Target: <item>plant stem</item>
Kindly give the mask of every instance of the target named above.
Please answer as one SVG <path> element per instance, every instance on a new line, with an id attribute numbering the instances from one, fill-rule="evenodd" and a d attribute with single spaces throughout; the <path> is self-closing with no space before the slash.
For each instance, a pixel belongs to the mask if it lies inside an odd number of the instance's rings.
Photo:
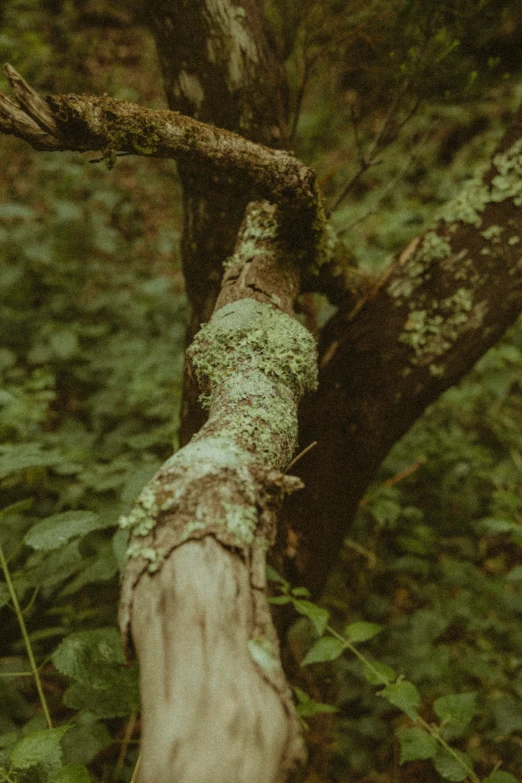
<path id="1" fill-rule="evenodd" d="M 13 584 L 6 559 L 1 544 L 0 547 L 0 563 L 5 577 L 9 592 L 18 621 L 24 641 L 32 672 L 48 728 L 53 728 L 53 725 L 38 671 L 34 657 L 31 644 L 24 619 Z"/>

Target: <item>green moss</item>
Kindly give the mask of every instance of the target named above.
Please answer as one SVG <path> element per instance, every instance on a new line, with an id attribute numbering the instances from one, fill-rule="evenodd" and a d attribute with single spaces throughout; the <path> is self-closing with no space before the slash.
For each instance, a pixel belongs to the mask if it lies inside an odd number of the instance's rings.
<path id="1" fill-rule="evenodd" d="M 210 323 L 200 330 L 188 352 L 200 386 L 210 388 L 210 395 L 203 402 L 209 405 L 215 389 L 235 372 L 239 377 L 246 372 L 255 370 L 288 387 L 296 402 L 306 390 L 315 388 L 317 383 L 316 347 L 313 338 L 307 330 L 294 319 L 269 305 L 257 302 L 252 299 L 243 299 L 223 307 L 215 314 Z"/>

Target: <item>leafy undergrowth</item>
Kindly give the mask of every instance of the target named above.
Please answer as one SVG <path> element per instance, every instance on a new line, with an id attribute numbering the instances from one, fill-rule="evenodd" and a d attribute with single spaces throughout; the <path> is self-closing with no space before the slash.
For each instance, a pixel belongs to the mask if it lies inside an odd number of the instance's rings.
<path id="1" fill-rule="evenodd" d="M 170 164 L 122 163 L 110 174 L 77 156 L 41 156 L 35 163 L 14 144 L 13 172 L 4 179 L 0 213 L 0 321 L 3 340 L 0 352 L 0 481 L 2 500 L 0 539 L 5 581 L 0 582 L 1 637 L 0 642 L 0 779 L 15 781 L 31 780 L 88 781 L 88 765 L 94 776 L 129 779 L 136 757 L 136 739 L 132 739 L 138 703 L 137 670 L 124 660 L 116 624 L 119 577 L 127 541 L 116 521 L 175 446 L 185 323 L 185 299 L 171 257 L 177 253 L 177 233 L 161 229 L 175 183 Z M 29 632 L 24 644 L 21 631 L 22 620 Z M 30 663 L 34 654 L 37 675 Z"/>
<path id="2" fill-rule="evenodd" d="M 310 619 L 298 621 L 290 633 L 290 647 L 301 668 L 298 693 L 303 717 L 323 712 L 326 704 L 338 712 L 311 719 L 309 735 L 316 780 L 386 783 L 393 781 L 487 781 L 491 783 L 513 783 L 522 777 L 522 560 L 522 326 L 513 326 L 504 341 L 482 358 L 471 375 L 460 385 L 448 391 L 425 415 L 386 459 L 378 481 L 368 491 L 320 605 L 310 604 L 304 594 L 281 582 L 282 595 L 276 602 L 292 602 L 298 612 Z M 326 761 L 323 747 L 331 747 Z"/>

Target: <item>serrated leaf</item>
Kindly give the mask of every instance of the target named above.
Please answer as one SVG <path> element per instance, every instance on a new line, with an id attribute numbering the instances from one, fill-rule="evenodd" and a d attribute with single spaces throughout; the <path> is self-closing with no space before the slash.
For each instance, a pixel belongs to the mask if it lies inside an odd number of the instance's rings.
<path id="1" fill-rule="evenodd" d="M 66 511 L 43 519 L 31 528 L 24 538 L 24 542 L 36 550 L 50 551 L 61 547 L 71 539 L 80 536 L 84 536 L 88 533 L 105 525 L 100 519 L 99 515 L 90 511 Z"/>
<path id="2" fill-rule="evenodd" d="M 88 722 L 80 722 L 76 725 L 72 727 L 71 731 L 66 734 L 62 741 L 62 745 L 65 763 L 75 763 L 83 765 L 88 764 L 96 757 L 101 750 L 111 744 L 112 740 L 111 736 L 106 726 L 102 721 L 93 720 L 90 714 Z M 87 716 L 84 712 L 83 719 Z"/>
<path id="3" fill-rule="evenodd" d="M 454 783 L 459 783 L 468 777 L 468 770 L 472 769 L 472 763 L 468 756 L 460 751 L 454 749 L 454 752 L 458 758 L 456 758 L 452 755 L 444 748 L 439 748 L 433 760 L 434 765 L 436 769 L 443 778 Z"/>
<path id="4" fill-rule="evenodd" d="M 417 689 L 413 683 L 406 681 L 393 683 L 385 687 L 379 694 L 394 706 L 400 709 L 413 720 L 417 720 L 418 716 L 417 710 L 421 703 L 420 695 Z"/>
<path id="5" fill-rule="evenodd" d="M 329 661 L 339 658 L 345 648 L 343 643 L 334 637 L 329 636 L 321 638 L 315 642 L 306 655 L 301 663 L 301 667 L 309 664 Z"/>
<path id="6" fill-rule="evenodd" d="M 282 595 L 284 596 L 277 596 L 269 598 L 268 601 L 270 604 L 279 605 L 283 605 L 287 604 L 291 602 L 291 596 L 287 595 Z"/>
<path id="7" fill-rule="evenodd" d="M 427 732 L 420 728 L 416 727 L 402 729 L 397 735 L 399 740 L 401 750 L 400 759 L 400 765 L 408 761 L 428 759 L 434 757 L 437 751 L 437 740 Z"/>
<path id="8" fill-rule="evenodd" d="M 103 670 L 110 664 L 125 664 L 125 658 L 119 633 L 115 627 L 106 628 L 74 633 L 65 638 L 51 657 L 54 664 L 61 673 L 72 677 L 80 682 L 95 688 L 109 687 L 106 683 L 106 675 Z"/>
<path id="9" fill-rule="evenodd" d="M 78 682 L 72 684 L 64 693 L 63 701 L 66 706 L 76 710 L 86 710 L 97 717 L 106 719 L 127 716 L 139 706 L 139 687 L 137 670 L 122 671 L 108 683 L 109 687 L 103 689 L 90 687 Z"/>
<path id="10" fill-rule="evenodd" d="M 300 599 L 293 599 L 292 602 L 296 611 L 300 614 L 309 618 L 313 624 L 318 635 L 323 634 L 329 619 L 329 614 L 328 610 L 324 609 L 309 601 Z"/>
<path id="11" fill-rule="evenodd" d="M 457 736 L 470 722 L 476 712 L 476 692 L 449 695 L 438 698 L 434 703 L 434 711 L 444 724 L 444 729 L 448 737 Z"/>
<path id="12" fill-rule="evenodd" d="M 367 641 L 375 636 L 383 630 L 383 626 L 375 623 L 361 621 L 359 622 L 355 622 L 347 626 L 345 630 L 345 634 L 351 643 L 358 643 Z"/>
<path id="13" fill-rule="evenodd" d="M 14 767 L 21 769 L 27 769 L 43 762 L 60 750 L 60 741 L 64 734 L 69 730 L 70 726 L 64 726 L 54 729 L 48 729 L 37 731 L 25 737 L 16 744 L 10 754 L 10 759 Z"/>
<path id="14" fill-rule="evenodd" d="M 386 685 L 394 681 L 397 677 L 396 672 L 388 665 L 378 662 L 372 661 L 372 669 L 365 665 L 363 668 L 363 676 L 369 683 L 375 686 Z"/>
<path id="15" fill-rule="evenodd" d="M 90 783 L 90 776 L 88 770 L 84 765 L 75 763 L 69 763 L 61 768 L 55 775 L 48 779 L 48 783 Z"/>
<path id="16" fill-rule="evenodd" d="M 486 778 L 481 783 L 519 783 L 515 777 L 511 774 L 502 770 L 498 770 L 493 772 Z"/>

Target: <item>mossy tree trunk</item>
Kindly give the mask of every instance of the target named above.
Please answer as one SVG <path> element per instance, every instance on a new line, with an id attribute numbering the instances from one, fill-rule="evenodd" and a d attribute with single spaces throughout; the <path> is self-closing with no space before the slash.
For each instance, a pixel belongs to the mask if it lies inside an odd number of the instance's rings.
<path id="1" fill-rule="evenodd" d="M 447 210 L 446 218 L 406 247 L 384 276 L 354 296 L 335 260 L 326 258 L 321 244 L 322 216 L 312 171 L 286 152 L 269 148 L 285 145 L 287 121 L 283 72 L 257 4 L 194 0 L 190 3 L 155 3 L 149 17 L 158 45 L 170 106 L 185 113 L 155 112 L 104 98 L 69 96 L 39 97 L 11 70 L 10 77 L 18 102 L 0 97 L 0 129 L 26 139 L 38 149 L 100 149 L 109 157 L 118 151 L 179 159 L 185 197 L 184 267 L 192 310 L 184 418 L 184 448 L 167 462 L 143 492 L 125 523 L 132 533 L 122 597 L 122 630 L 134 645 L 142 665 L 143 737 L 141 777 L 144 782 L 283 781 L 302 755 L 297 721 L 282 670 L 265 594 L 264 560 L 278 533 L 275 555 L 292 578 L 319 591 L 337 554 L 362 494 L 389 449 L 432 401 L 465 374 L 522 310 L 522 118 L 516 116 L 482 181 L 473 183 Z M 294 301 L 301 290 L 326 292 L 340 308 L 319 336 L 318 385 L 315 348 L 309 333 L 293 319 Z M 299 478 L 284 474 L 293 453 L 313 441 L 319 444 L 296 464 Z M 201 321 L 209 323 L 191 341 Z"/>

